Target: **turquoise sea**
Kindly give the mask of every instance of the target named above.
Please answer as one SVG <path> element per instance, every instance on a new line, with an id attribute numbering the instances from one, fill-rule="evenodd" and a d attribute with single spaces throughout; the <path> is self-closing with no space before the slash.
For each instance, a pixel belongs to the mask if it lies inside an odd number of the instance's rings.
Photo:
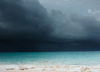
<path id="1" fill-rule="evenodd" d="M 26 64 L 41 65 L 100 65 L 100 52 L 98 51 L 89 51 L 85 52 L 86 51 L 82 52 L 20 52 L 6 53 L 0 53 L 0 64 Z"/>

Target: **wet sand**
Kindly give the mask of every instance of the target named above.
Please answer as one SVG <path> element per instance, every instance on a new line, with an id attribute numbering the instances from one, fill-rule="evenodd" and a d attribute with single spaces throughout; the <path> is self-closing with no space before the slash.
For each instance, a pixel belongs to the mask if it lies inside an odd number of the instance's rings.
<path id="1" fill-rule="evenodd" d="M 92 65 L 88 66 L 82 65 L 52 65 L 54 66 L 48 65 L 0 65 L 0 72 L 100 72 L 100 65 Z"/>

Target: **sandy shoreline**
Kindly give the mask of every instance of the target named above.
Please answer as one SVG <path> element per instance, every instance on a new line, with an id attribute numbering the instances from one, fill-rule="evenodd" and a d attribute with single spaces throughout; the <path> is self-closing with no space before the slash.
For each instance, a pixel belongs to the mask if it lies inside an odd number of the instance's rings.
<path id="1" fill-rule="evenodd" d="M 100 72 L 100 65 L 92 65 L 88 66 L 84 65 L 0 65 L 0 72 L 24 72 L 22 71 L 27 72 L 34 72 L 32 71 L 37 72 L 43 72 L 41 71 L 46 72 L 50 72 L 48 71 L 53 72 Z"/>
<path id="2" fill-rule="evenodd" d="M 60 71 L 0 71 L 1 72 L 62 72 Z M 62 71 L 65 72 L 69 72 L 67 71 Z M 70 72 L 71 72 L 71 71 L 70 70 Z M 73 71 L 72 70 L 72 72 L 73 72 Z"/>

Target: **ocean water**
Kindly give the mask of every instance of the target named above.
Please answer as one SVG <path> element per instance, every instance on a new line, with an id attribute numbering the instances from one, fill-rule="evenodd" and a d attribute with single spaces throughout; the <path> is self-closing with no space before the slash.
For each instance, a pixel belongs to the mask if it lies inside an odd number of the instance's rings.
<path id="1" fill-rule="evenodd" d="M 86 51 L 82 52 L 22 52 L 8 53 L 0 53 L 0 64 L 26 64 L 41 65 L 100 65 L 100 52 L 98 51 L 91 51 L 85 52 Z"/>

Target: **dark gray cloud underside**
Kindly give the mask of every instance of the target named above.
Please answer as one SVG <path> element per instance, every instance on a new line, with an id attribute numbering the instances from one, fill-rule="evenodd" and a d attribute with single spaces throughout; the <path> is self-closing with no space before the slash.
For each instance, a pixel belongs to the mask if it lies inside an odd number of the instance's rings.
<path id="1" fill-rule="evenodd" d="M 35 51 L 33 52 L 40 51 L 75 51 L 96 50 L 100 50 L 100 38 L 99 40 L 100 34 L 100 22 L 95 19 L 95 18 L 78 15 L 75 14 L 67 16 L 62 13 L 62 12 L 54 10 L 52 12 L 48 13 L 46 9 L 42 6 L 38 0 L 0 0 L 0 52 L 7 52 L 12 51 L 10 52 L 17 51 Z"/>
<path id="2" fill-rule="evenodd" d="M 38 0 L 26 1 L 28 0 L 18 0 L 20 1 L 14 0 L 15 1 L 11 0 L 0 0 L 0 12 L 1 16 L 0 17 L 1 25 L 0 27 L 2 31 L 0 34 L 1 34 L 0 36 L 4 38 L 7 37 L 9 37 L 9 39 L 12 37 L 16 39 L 17 38 L 24 38 L 25 36 L 25 40 L 26 39 L 30 37 L 32 37 L 29 39 L 36 39 L 33 37 L 39 37 L 39 38 L 44 36 L 48 36 L 51 31 L 52 31 L 50 23 L 50 18 L 49 18 L 45 8 L 43 8 L 42 4 L 41 6 Z M 27 2 L 31 3 L 32 1 L 32 3 L 29 7 L 29 4 Z M 7 33 L 4 33 L 5 32 Z"/>

